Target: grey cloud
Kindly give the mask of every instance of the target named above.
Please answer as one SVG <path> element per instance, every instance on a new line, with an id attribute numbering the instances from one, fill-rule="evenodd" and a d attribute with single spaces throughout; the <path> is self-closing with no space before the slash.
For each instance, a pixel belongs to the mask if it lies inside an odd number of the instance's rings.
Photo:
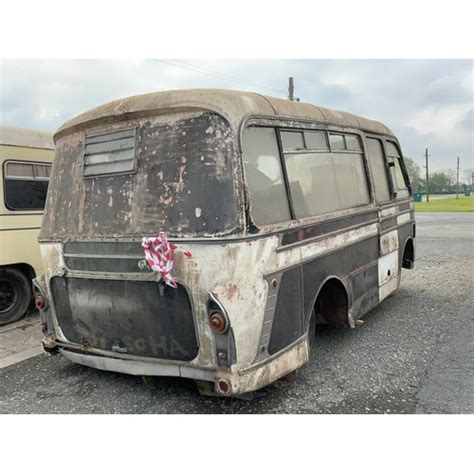
<path id="1" fill-rule="evenodd" d="M 472 112 L 465 114 L 466 106 L 472 108 L 473 92 L 469 85 L 472 74 L 472 61 L 467 60 L 190 60 L 182 59 L 180 63 L 168 60 L 10 60 L 1 62 L 0 104 L 1 122 L 15 126 L 54 130 L 74 115 L 116 98 L 159 90 L 196 87 L 212 87 L 251 90 L 285 99 L 288 76 L 295 76 L 295 95 L 303 101 L 351 112 L 385 122 L 398 136 L 406 154 L 421 158 L 425 147 L 430 147 L 434 167 L 446 168 L 451 166 L 451 157 L 459 154 L 472 161 Z M 439 122 L 446 119 L 446 129 L 450 130 L 457 123 L 456 138 L 446 133 L 441 137 L 420 125 L 416 128 L 408 126 L 416 116 L 435 113 Z"/>
<path id="2" fill-rule="evenodd" d="M 458 126 L 462 129 L 463 129 L 472 134 L 474 131 L 474 119 L 473 121 L 474 115 L 474 109 L 470 109 L 465 115 L 462 120 L 458 121 Z M 471 134 L 471 139 L 472 139 L 472 135 Z"/>

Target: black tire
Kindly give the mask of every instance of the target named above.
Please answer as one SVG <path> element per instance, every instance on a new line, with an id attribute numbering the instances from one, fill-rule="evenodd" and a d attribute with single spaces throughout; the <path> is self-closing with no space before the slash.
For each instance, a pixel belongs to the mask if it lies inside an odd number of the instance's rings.
<path id="1" fill-rule="evenodd" d="M 15 268 L 4 268 L 0 270 L 0 326 L 17 321 L 25 315 L 31 301 L 32 294 L 31 283 L 24 273 Z"/>

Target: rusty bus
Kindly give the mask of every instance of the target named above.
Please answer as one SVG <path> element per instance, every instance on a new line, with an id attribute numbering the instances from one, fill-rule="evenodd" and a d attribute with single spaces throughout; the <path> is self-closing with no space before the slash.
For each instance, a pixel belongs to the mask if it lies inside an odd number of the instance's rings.
<path id="1" fill-rule="evenodd" d="M 354 329 L 362 316 L 399 287 L 401 268 L 413 267 L 415 228 L 412 195 L 399 144 L 393 133 L 383 124 L 347 113 L 246 92 L 218 90 L 182 90 L 141 95 L 112 102 L 75 117 L 55 133 L 56 152 L 40 243 L 46 271 L 36 282 L 37 297 L 44 300 L 42 316 L 45 351 L 58 352 L 75 362 L 100 369 L 139 375 L 175 376 L 194 379 L 203 393 L 237 397 L 258 389 L 307 363 L 317 322 L 327 322 Z M 175 246 L 173 274 L 176 288 L 166 283 L 161 273 L 149 270 L 141 240 L 158 236 L 162 231 Z"/>

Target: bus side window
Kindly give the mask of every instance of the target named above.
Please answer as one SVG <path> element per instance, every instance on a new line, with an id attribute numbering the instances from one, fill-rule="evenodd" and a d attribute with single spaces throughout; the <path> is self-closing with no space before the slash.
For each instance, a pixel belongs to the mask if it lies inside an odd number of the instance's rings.
<path id="1" fill-rule="evenodd" d="M 366 141 L 369 166 L 371 170 L 374 183 L 375 198 L 378 203 L 382 203 L 390 200 L 390 194 L 385 163 L 382 144 L 379 139 L 371 138 L 367 138 Z"/>
<path id="2" fill-rule="evenodd" d="M 250 196 L 252 216 L 256 224 L 262 226 L 291 220 L 288 199 L 284 182 L 276 133 L 274 128 L 252 127 L 245 130 L 243 137 L 243 158 L 246 180 Z"/>
<path id="3" fill-rule="evenodd" d="M 11 210 L 42 210 L 44 209 L 51 167 L 49 164 L 43 164 L 23 162 L 6 162 L 4 169 L 4 178 L 5 200 L 6 207 Z"/>
<path id="4" fill-rule="evenodd" d="M 409 195 L 408 184 L 403 173 L 402 169 L 401 156 L 399 152 L 398 147 L 392 141 L 387 141 L 386 144 L 387 153 L 389 165 L 394 177 L 393 181 L 397 188 L 396 192 L 398 197 L 408 197 Z"/>
<path id="5" fill-rule="evenodd" d="M 369 195 L 363 160 L 362 153 L 345 151 L 345 143 L 344 136 L 332 134 L 331 146 L 344 151 L 325 152 L 285 153 L 285 161 L 296 218 L 302 218 L 363 205 L 369 203 Z M 351 148 L 357 148 L 357 143 L 354 139 L 351 143 Z"/>

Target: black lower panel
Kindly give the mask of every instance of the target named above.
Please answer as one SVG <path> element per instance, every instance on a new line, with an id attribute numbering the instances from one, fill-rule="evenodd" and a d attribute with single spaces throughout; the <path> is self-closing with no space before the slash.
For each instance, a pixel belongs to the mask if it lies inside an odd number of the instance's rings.
<path id="1" fill-rule="evenodd" d="M 304 330 L 302 320 L 302 301 L 301 268 L 297 267 L 285 272 L 281 280 L 276 306 L 269 344 L 268 351 L 271 355 L 277 352 L 290 344 L 303 334 Z"/>
<path id="2" fill-rule="evenodd" d="M 341 279 L 372 262 L 377 260 L 379 256 L 379 237 L 375 236 L 360 242 L 355 243 L 331 254 L 317 258 L 303 265 L 304 291 L 304 308 L 305 314 L 310 314 L 319 288 L 322 282 L 329 276 L 336 276 Z M 369 290 L 371 284 L 378 289 L 378 275 L 376 278 L 375 269 L 366 271 L 368 279 L 364 284 L 369 286 L 362 286 L 361 281 L 355 281 L 355 292 L 357 298 L 364 292 Z M 351 303 L 355 297 L 352 293 L 349 297 Z"/>
<path id="3" fill-rule="evenodd" d="M 54 304 L 60 326 L 65 336 L 72 342 L 89 345 L 90 347 L 147 357 L 189 361 L 196 357 L 198 349 L 190 300 L 184 287 L 180 286 L 176 289 L 165 286 L 160 293 L 160 283 L 131 281 L 54 277 L 51 282 Z"/>
<path id="4" fill-rule="evenodd" d="M 378 269 L 378 263 L 375 263 L 374 265 L 358 272 L 352 276 L 352 286 L 353 302 L 359 300 L 360 305 L 357 305 L 354 309 L 353 317 L 357 319 L 362 316 L 368 311 L 374 307 L 379 303 Z"/>

